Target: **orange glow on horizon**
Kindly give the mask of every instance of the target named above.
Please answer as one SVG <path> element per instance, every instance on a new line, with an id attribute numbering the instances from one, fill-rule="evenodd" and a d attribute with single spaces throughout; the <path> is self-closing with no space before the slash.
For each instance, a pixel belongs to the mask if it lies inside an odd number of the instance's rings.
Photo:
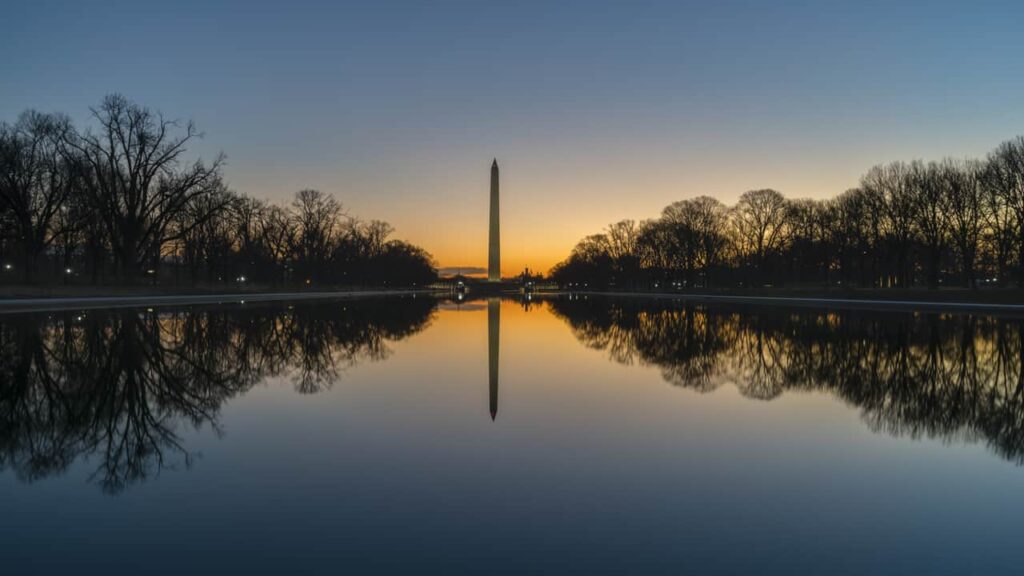
<path id="1" fill-rule="evenodd" d="M 393 238 L 409 241 L 430 252 L 439 268 L 487 268 L 489 168 L 495 154 L 501 170 L 501 252 L 503 277 L 517 276 L 525 268 L 544 274 L 566 258 L 579 240 L 625 218 L 641 221 L 658 217 L 665 206 L 680 200 L 706 195 L 732 206 L 744 191 L 772 187 L 790 198 L 829 199 L 856 185 L 863 173 L 876 163 L 912 156 L 896 143 L 877 144 L 836 156 L 829 148 L 815 148 L 791 162 L 781 162 L 763 152 L 776 144 L 749 137 L 726 156 L 706 143 L 723 141 L 724 135 L 688 134 L 675 141 L 656 139 L 657 149 L 639 154 L 612 136 L 582 147 L 549 134 L 544 154 L 537 153 L 537 142 L 505 143 L 481 154 L 479 150 L 426 148 L 399 160 L 400 170 L 379 157 L 361 158 L 360 165 L 342 166 L 318 174 L 283 167 L 268 176 L 262 167 L 238 161 L 231 167 L 234 187 L 282 204 L 290 203 L 291 190 L 309 186 L 334 195 L 354 217 L 386 220 L 396 229 Z M 983 139 L 955 150 L 945 146 L 912 148 L 926 158 L 952 154 L 979 157 L 998 139 Z"/>

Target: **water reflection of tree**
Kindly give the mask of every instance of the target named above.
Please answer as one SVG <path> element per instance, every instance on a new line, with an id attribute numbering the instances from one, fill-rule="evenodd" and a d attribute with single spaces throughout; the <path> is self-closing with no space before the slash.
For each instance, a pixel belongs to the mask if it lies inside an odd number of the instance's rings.
<path id="1" fill-rule="evenodd" d="M 636 363 L 658 366 L 669 383 L 702 391 L 711 391 L 720 383 L 715 379 L 721 372 L 719 353 L 728 347 L 736 332 L 727 326 L 736 319 L 725 315 L 708 315 L 691 306 L 677 307 L 653 307 L 637 301 L 621 301 L 609 307 L 608 302 L 599 300 L 560 299 L 551 301 L 551 310 L 569 322 L 576 337 L 585 345 L 594 349 L 607 350 L 614 361 L 629 365 Z"/>
<path id="2" fill-rule="evenodd" d="M 817 390 L 831 392 L 862 411 L 863 417 L 872 430 L 901 436 L 938 438 L 947 441 L 981 441 L 1006 459 L 1024 464 L 1024 343 L 1021 320 L 986 316 L 867 312 L 862 310 L 834 311 L 724 308 L 658 301 L 598 301 L 553 299 L 551 309 L 568 322 L 577 338 L 587 346 L 607 351 L 614 361 L 629 364 L 635 362 L 658 366 L 669 383 L 704 391 L 732 381 L 746 397 L 769 400 L 789 390 Z"/>
<path id="3" fill-rule="evenodd" d="M 46 316 L 26 315 L 0 317 L 0 469 L 12 469 L 23 480 L 30 481 L 65 471 L 79 456 L 97 460 L 94 477 L 107 491 L 116 492 L 177 462 L 190 463 L 191 458 L 178 432 L 182 426 L 219 428 L 219 410 L 226 400 L 244 392 L 268 376 L 289 377 L 299 392 L 308 393 L 328 388 L 338 380 L 341 370 L 361 360 L 379 360 L 389 355 L 388 341 L 399 340 L 424 328 L 431 320 L 434 303 L 431 299 L 404 298 L 378 302 L 280 307 L 247 307 L 233 310 L 203 309 L 141 313 L 133 311 Z"/>

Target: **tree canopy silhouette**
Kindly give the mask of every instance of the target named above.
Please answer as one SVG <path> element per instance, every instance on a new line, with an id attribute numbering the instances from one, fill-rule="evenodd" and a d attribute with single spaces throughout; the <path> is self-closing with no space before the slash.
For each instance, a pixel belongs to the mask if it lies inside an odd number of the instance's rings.
<path id="1" fill-rule="evenodd" d="M 791 200 L 776 190 L 764 189 L 745 192 L 731 209 L 705 196 L 673 202 L 659 216 L 636 225 L 635 240 L 628 250 L 612 249 L 617 223 L 604 232 L 583 238 L 567 258 L 552 270 L 553 279 L 565 287 L 622 288 L 764 287 L 782 285 L 893 287 L 960 285 L 965 287 L 1015 285 L 1024 286 L 1024 136 L 1000 144 L 985 160 L 958 160 L 894 162 L 873 167 L 861 178 L 859 187 L 827 200 Z"/>
<path id="2" fill-rule="evenodd" d="M 424 249 L 390 238 L 394 228 L 380 220 L 364 223 L 346 213 L 338 200 L 318 190 L 300 190 L 286 207 L 257 200 L 230 189 L 222 176 L 226 157 L 222 153 L 209 162 L 189 157 L 189 148 L 201 134 L 193 123 L 173 120 L 116 94 L 108 96 L 92 112 L 92 125 L 80 131 L 63 115 L 25 111 L 14 124 L 0 124 L 0 280 L 38 282 L 101 281 L 247 282 L 308 284 L 423 285 L 436 279 L 435 262 Z"/>

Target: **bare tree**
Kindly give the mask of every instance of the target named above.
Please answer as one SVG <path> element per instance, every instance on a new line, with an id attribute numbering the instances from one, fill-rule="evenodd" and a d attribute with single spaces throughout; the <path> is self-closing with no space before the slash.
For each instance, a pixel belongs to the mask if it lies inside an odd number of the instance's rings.
<path id="1" fill-rule="evenodd" d="M 0 123 L 0 258 L 4 262 L 2 280 L 9 280 L 14 269 L 33 275 L 41 260 L 91 275 L 95 282 L 111 269 L 124 280 L 137 280 L 145 268 L 149 281 L 161 282 L 161 266 L 170 260 L 177 272 L 189 267 L 194 277 L 204 270 L 208 280 L 228 281 L 251 276 L 254 280 L 278 282 L 292 278 L 346 283 L 356 279 L 348 270 L 360 270 L 359 280 L 377 283 L 425 282 L 435 265 L 425 250 L 388 239 L 395 230 L 383 220 L 362 223 L 347 216 L 333 197 L 309 189 L 298 193 L 290 206 L 274 206 L 229 190 L 221 176 L 223 154 L 208 165 L 188 157 L 189 142 L 200 136 L 193 124 L 169 120 L 118 95 L 110 95 L 92 112 L 93 126 L 80 133 L 64 117 L 28 111 L 15 124 Z M 12 264 L 11 257 L 22 257 L 22 264 Z"/>
<path id="2" fill-rule="evenodd" d="M 605 234 L 594 234 L 586 237 L 576 244 L 573 250 L 574 255 L 585 261 L 596 261 L 603 258 L 610 258 L 608 238 Z"/>
<path id="3" fill-rule="evenodd" d="M 962 279 L 966 287 L 976 287 L 976 278 L 975 267 L 980 243 L 985 224 L 984 212 L 985 204 L 985 195 L 981 184 L 983 167 L 980 162 L 947 160 L 942 163 L 940 168 L 945 194 L 943 210 L 949 223 L 949 233 L 957 251 L 961 266 Z"/>
<path id="4" fill-rule="evenodd" d="M 388 241 L 388 237 L 394 232 L 394 228 L 386 222 L 379 220 L 372 220 L 361 227 L 363 237 L 365 238 L 367 250 L 364 256 L 370 258 L 378 256 L 384 253 Z"/>
<path id="5" fill-rule="evenodd" d="M 881 226 L 879 213 L 873 208 L 881 204 L 874 193 L 860 188 L 855 188 L 845 192 L 835 199 L 831 213 L 826 225 L 831 242 L 835 248 L 835 255 L 839 269 L 841 284 L 848 284 L 856 278 L 862 283 L 873 286 L 878 278 L 878 248 L 881 241 Z"/>
<path id="6" fill-rule="evenodd" d="M 942 255 L 949 239 L 949 216 L 946 210 L 950 193 L 948 186 L 953 179 L 946 172 L 957 168 L 947 164 L 940 165 L 934 162 L 926 164 L 920 161 L 910 163 L 908 170 L 909 190 L 915 204 L 913 210 L 920 238 L 923 242 L 927 253 L 925 265 L 928 287 L 935 288 L 939 285 Z"/>
<path id="7" fill-rule="evenodd" d="M 612 265 L 616 279 L 635 277 L 640 271 L 639 257 L 637 253 L 637 241 L 639 229 L 635 221 L 630 219 L 625 219 L 608 226 L 605 235 L 608 253 L 612 260 Z"/>
<path id="8" fill-rule="evenodd" d="M 672 241 L 670 228 L 664 218 L 646 220 L 641 223 L 638 230 L 636 244 L 637 254 L 642 268 L 660 274 L 669 269 L 673 260 L 673 255 L 666 247 L 671 246 Z"/>
<path id="9" fill-rule="evenodd" d="M 694 272 L 717 268 L 721 277 L 741 284 L 786 278 L 875 287 L 908 287 L 920 282 L 936 288 L 945 278 L 956 277 L 967 286 L 976 286 L 979 274 L 1009 279 L 1017 268 L 1019 282 L 1024 286 L 1024 136 L 1001 144 L 985 161 L 897 162 L 872 167 L 861 179 L 860 186 L 832 200 L 788 200 L 774 190 L 757 190 L 744 193 L 723 224 L 724 207 L 714 199 L 704 197 L 674 203 L 665 208 L 660 218 L 646 221 L 635 229 L 635 249 L 639 269 L 632 274 L 657 287 L 660 280 L 691 279 Z M 585 238 L 557 270 L 560 283 L 608 277 L 615 271 L 619 229 L 611 226 L 606 233 Z"/>
<path id="10" fill-rule="evenodd" d="M 788 219 L 791 229 L 788 253 L 792 262 L 786 262 L 786 268 L 792 267 L 796 280 L 801 281 L 810 279 L 827 280 L 828 262 L 828 236 L 826 229 L 828 215 L 828 204 L 812 199 L 799 199 L 788 201 Z"/>
<path id="11" fill-rule="evenodd" d="M 672 231 L 671 237 L 677 242 L 675 247 L 683 256 L 685 270 L 698 269 L 704 274 L 704 284 L 707 284 L 712 268 L 719 264 L 728 240 L 726 228 L 728 224 L 728 210 L 719 200 L 706 196 L 701 196 L 676 202 L 663 209 L 662 218 Z M 692 277 L 688 283 L 693 284 Z"/>
<path id="12" fill-rule="evenodd" d="M 72 173 L 60 151 L 60 143 L 70 129 L 69 121 L 63 116 L 27 111 L 21 115 L 14 125 L 0 124 L 0 211 L 6 211 L 14 227 L 15 242 L 21 251 L 24 279 L 34 281 L 40 257 L 57 236 L 60 212 L 66 206 L 71 190 Z"/>
<path id="13" fill-rule="evenodd" d="M 157 257 L 162 246 L 168 241 L 167 232 L 173 218 L 187 205 L 202 196 L 221 190 L 220 170 L 225 156 L 219 155 L 209 166 L 199 160 L 182 168 L 188 143 L 200 135 L 190 121 L 179 133 L 179 123 L 131 102 L 121 95 L 109 95 L 92 113 L 99 130 L 72 135 L 64 140 L 67 149 L 75 153 L 88 177 L 83 188 L 93 206 L 95 215 L 105 226 L 122 278 L 137 277 L 144 260 Z M 200 218 L 195 220 L 195 226 L 204 221 Z M 177 236 L 188 232 L 178 229 Z"/>
<path id="14" fill-rule="evenodd" d="M 605 234 L 607 241 L 609 254 L 613 257 L 617 259 L 634 255 L 636 251 L 637 226 L 635 220 L 625 219 L 608 226 Z"/>
<path id="15" fill-rule="evenodd" d="M 732 212 L 732 224 L 741 250 L 752 262 L 759 275 L 764 278 L 764 265 L 767 257 L 783 248 L 790 238 L 791 228 L 787 221 L 788 203 L 781 193 L 770 189 L 763 189 L 745 192 Z"/>
<path id="16" fill-rule="evenodd" d="M 1013 217 L 1013 223 L 1002 226 L 1001 230 L 1014 229 L 1017 234 L 1016 242 L 1018 275 L 1017 280 L 1018 286 L 1024 286 L 1024 135 L 1002 143 L 989 156 L 985 174 L 986 186 L 993 197 L 992 202 L 997 209 L 994 213 L 999 214 L 998 210 L 1004 210 Z"/>
<path id="17" fill-rule="evenodd" d="M 292 263 L 291 259 L 297 240 L 297 234 L 291 223 L 291 217 L 285 209 L 275 205 L 270 205 L 258 222 L 258 232 L 259 240 L 272 262 L 281 267 L 281 273 L 280 280 L 287 280 L 291 272 Z"/>
<path id="18" fill-rule="evenodd" d="M 296 259 L 307 279 L 324 272 L 341 230 L 344 214 L 341 204 L 332 197 L 317 190 L 307 189 L 296 193 L 292 206 L 292 221 L 296 231 L 295 252 Z"/>
<path id="19" fill-rule="evenodd" d="M 192 271 L 193 279 L 197 278 L 200 270 L 205 270 L 207 280 L 223 279 L 229 272 L 231 255 L 237 251 L 237 231 L 234 227 L 229 208 L 239 203 L 242 198 L 225 187 L 221 187 L 215 192 L 196 196 L 178 210 L 170 220 L 164 236 L 162 254 L 174 254 L 183 260 Z M 149 266 L 155 272 L 159 267 L 160 258 L 156 258 Z"/>
<path id="20" fill-rule="evenodd" d="M 890 279 L 889 285 L 908 286 L 911 280 L 910 265 L 910 252 L 917 233 L 917 209 L 918 205 L 913 185 L 913 175 L 909 166 L 901 162 L 895 162 L 888 165 L 874 166 L 862 179 L 861 186 L 875 202 L 870 208 L 878 214 L 881 236 L 896 253 L 895 273 Z"/>
<path id="21" fill-rule="evenodd" d="M 1020 223 L 1014 210 L 1010 207 L 999 183 L 999 178 L 993 176 L 992 172 L 996 166 L 990 161 L 982 162 L 982 171 L 980 175 L 983 203 L 984 208 L 982 212 L 985 243 L 994 261 L 998 281 L 1004 285 L 1011 277 L 1011 262 L 1017 259 L 1017 245 L 1020 239 Z"/>

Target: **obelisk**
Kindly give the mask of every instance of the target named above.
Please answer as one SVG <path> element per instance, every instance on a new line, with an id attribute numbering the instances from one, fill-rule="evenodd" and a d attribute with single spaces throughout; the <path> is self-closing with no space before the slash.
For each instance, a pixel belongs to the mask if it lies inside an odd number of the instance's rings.
<path id="1" fill-rule="evenodd" d="M 499 211 L 499 169 L 495 158 L 491 166 L 490 199 L 489 240 L 488 282 L 501 282 L 500 258 L 500 234 Z"/>

